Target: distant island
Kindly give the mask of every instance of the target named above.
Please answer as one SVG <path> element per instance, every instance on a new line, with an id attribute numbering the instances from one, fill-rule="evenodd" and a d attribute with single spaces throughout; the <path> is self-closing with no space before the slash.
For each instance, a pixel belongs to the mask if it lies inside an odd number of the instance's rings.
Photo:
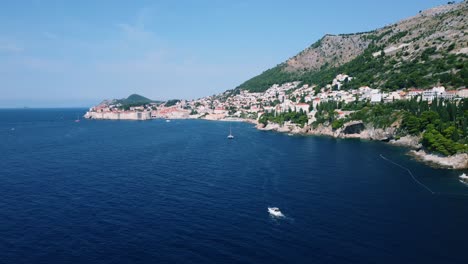
<path id="1" fill-rule="evenodd" d="M 220 94 L 193 100 L 182 100 L 154 101 L 142 96 L 134 94 L 125 99 L 106 100 L 88 110 L 84 117 L 94 119 L 133 120 L 148 120 L 156 118 L 173 119 L 195 119 L 245 121 L 255 123 L 258 129 L 306 135 L 325 135 L 342 138 L 356 138 L 385 141 L 415 149 L 411 152 L 415 157 L 447 168 L 468 169 L 468 90 L 466 86 L 468 79 L 468 37 L 466 31 L 468 12 L 468 2 L 464 1 L 433 8 L 389 26 L 369 32 L 338 35 L 328 35 L 285 62 L 245 82 L 238 87 Z"/>

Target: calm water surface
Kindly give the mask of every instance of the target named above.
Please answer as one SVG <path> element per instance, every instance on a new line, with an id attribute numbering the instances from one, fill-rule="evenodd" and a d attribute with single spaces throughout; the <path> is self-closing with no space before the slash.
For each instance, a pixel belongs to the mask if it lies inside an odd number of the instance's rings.
<path id="1" fill-rule="evenodd" d="M 83 109 L 62 109 L 44 110 L 27 109 L 23 110 L 0 110 L 0 263 L 467 263 L 468 230 L 468 189 L 457 180 L 458 172 L 430 168 L 414 161 L 404 154 L 406 150 L 381 143 L 313 137 L 292 137 L 277 133 L 256 131 L 249 123 L 231 123 L 235 140 L 226 140 L 230 123 L 192 120 L 171 121 L 100 121 L 84 120 L 75 124 L 76 115 L 83 115 Z M 410 169 L 419 180 L 435 191 L 452 195 L 432 195 L 413 181 L 406 171 L 382 159 L 380 154 Z M 287 217 L 279 219 L 270 217 L 267 211 L 268 206 L 278 206 Z"/>

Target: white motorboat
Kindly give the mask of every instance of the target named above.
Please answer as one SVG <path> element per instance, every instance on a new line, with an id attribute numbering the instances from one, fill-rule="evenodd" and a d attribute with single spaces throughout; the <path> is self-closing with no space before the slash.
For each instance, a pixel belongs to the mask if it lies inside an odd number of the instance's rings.
<path id="1" fill-rule="evenodd" d="M 468 177 L 464 172 L 463 174 L 459 176 L 460 182 L 461 182 L 468 185 Z"/>
<path id="2" fill-rule="evenodd" d="M 268 211 L 270 215 L 277 217 L 284 217 L 284 216 L 280 210 L 279 208 L 275 207 L 268 207 Z"/>
<path id="3" fill-rule="evenodd" d="M 229 139 L 234 139 L 234 135 L 233 137 L 231 127 L 230 125 L 230 132 L 228 136 L 226 137 Z"/>

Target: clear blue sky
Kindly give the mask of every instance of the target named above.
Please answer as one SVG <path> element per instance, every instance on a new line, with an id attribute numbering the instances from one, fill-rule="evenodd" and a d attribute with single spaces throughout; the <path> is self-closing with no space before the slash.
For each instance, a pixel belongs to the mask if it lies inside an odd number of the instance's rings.
<path id="1" fill-rule="evenodd" d="M 153 99 L 196 98 L 221 92 L 235 87 L 244 81 L 281 62 L 294 55 L 327 33 L 335 34 L 368 31 L 416 14 L 421 10 L 448 2 L 437 0 L 412 1 L 404 0 L 382 1 L 368 0 L 284 1 L 264 0 L 209 1 L 205 0 L 189 1 L 65 1 L 19 1 L 1 1 L 0 10 L 0 107 L 40 107 L 89 106 L 107 98 L 123 98 L 132 93 L 138 93 Z"/>

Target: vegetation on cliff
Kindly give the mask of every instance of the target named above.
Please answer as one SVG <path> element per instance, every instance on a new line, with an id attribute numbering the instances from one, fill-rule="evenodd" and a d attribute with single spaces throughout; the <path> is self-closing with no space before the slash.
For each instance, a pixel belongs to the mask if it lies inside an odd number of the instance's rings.
<path id="1" fill-rule="evenodd" d="M 423 131 L 422 138 L 422 144 L 430 151 L 439 153 L 445 155 L 452 155 L 461 152 L 468 152 L 468 99 L 465 99 L 456 104 L 450 101 L 434 100 L 430 106 L 424 103 L 412 103 L 413 107 L 407 109 L 402 124 L 402 128 L 406 130 L 409 134 L 417 135 Z"/>
<path id="2" fill-rule="evenodd" d="M 132 107 L 136 107 L 153 103 L 157 102 L 140 95 L 136 94 L 133 94 L 128 97 L 124 99 L 115 100 L 114 103 L 115 104 L 120 104 L 120 109 L 127 110 L 128 110 Z"/>
<path id="3" fill-rule="evenodd" d="M 139 104 L 140 105 L 151 103 L 154 101 L 143 96 L 137 94 L 133 94 L 124 99 L 117 100 L 117 102 L 123 105 L 131 105 L 129 104 L 135 105 Z"/>
<path id="4" fill-rule="evenodd" d="M 168 107 L 173 106 L 180 102 L 180 100 L 178 99 L 172 99 L 170 100 L 169 100 L 165 102 L 165 106 Z"/>
<path id="5" fill-rule="evenodd" d="M 282 125 L 286 122 L 290 121 L 292 123 L 297 124 L 302 127 L 307 124 L 308 120 L 307 114 L 305 113 L 301 110 L 298 112 L 293 111 L 289 110 L 288 112 L 273 114 L 275 113 L 266 113 L 261 116 L 258 122 L 267 125 L 269 121 L 270 122 L 276 123 Z"/>
<path id="6" fill-rule="evenodd" d="M 438 153 L 447 156 L 462 152 L 468 152 L 468 99 L 464 99 L 457 102 L 449 100 L 435 100 L 430 103 L 416 99 L 406 101 L 398 101 L 387 103 L 372 104 L 367 102 L 361 102 L 357 101 L 349 104 L 344 104 L 336 102 L 326 102 L 318 105 L 316 115 L 316 120 L 313 124 L 314 128 L 320 124 L 327 125 L 331 125 L 334 130 L 342 127 L 346 122 L 358 120 L 376 128 L 386 128 L 392 126 L 397 128 L 397 136 L 403 136 L 408 134 L 422 137 L 422 145 L 430 151 Z M 349 110 L 355 111 L 345 118 L 339 119 L 338 110 Z"/>

